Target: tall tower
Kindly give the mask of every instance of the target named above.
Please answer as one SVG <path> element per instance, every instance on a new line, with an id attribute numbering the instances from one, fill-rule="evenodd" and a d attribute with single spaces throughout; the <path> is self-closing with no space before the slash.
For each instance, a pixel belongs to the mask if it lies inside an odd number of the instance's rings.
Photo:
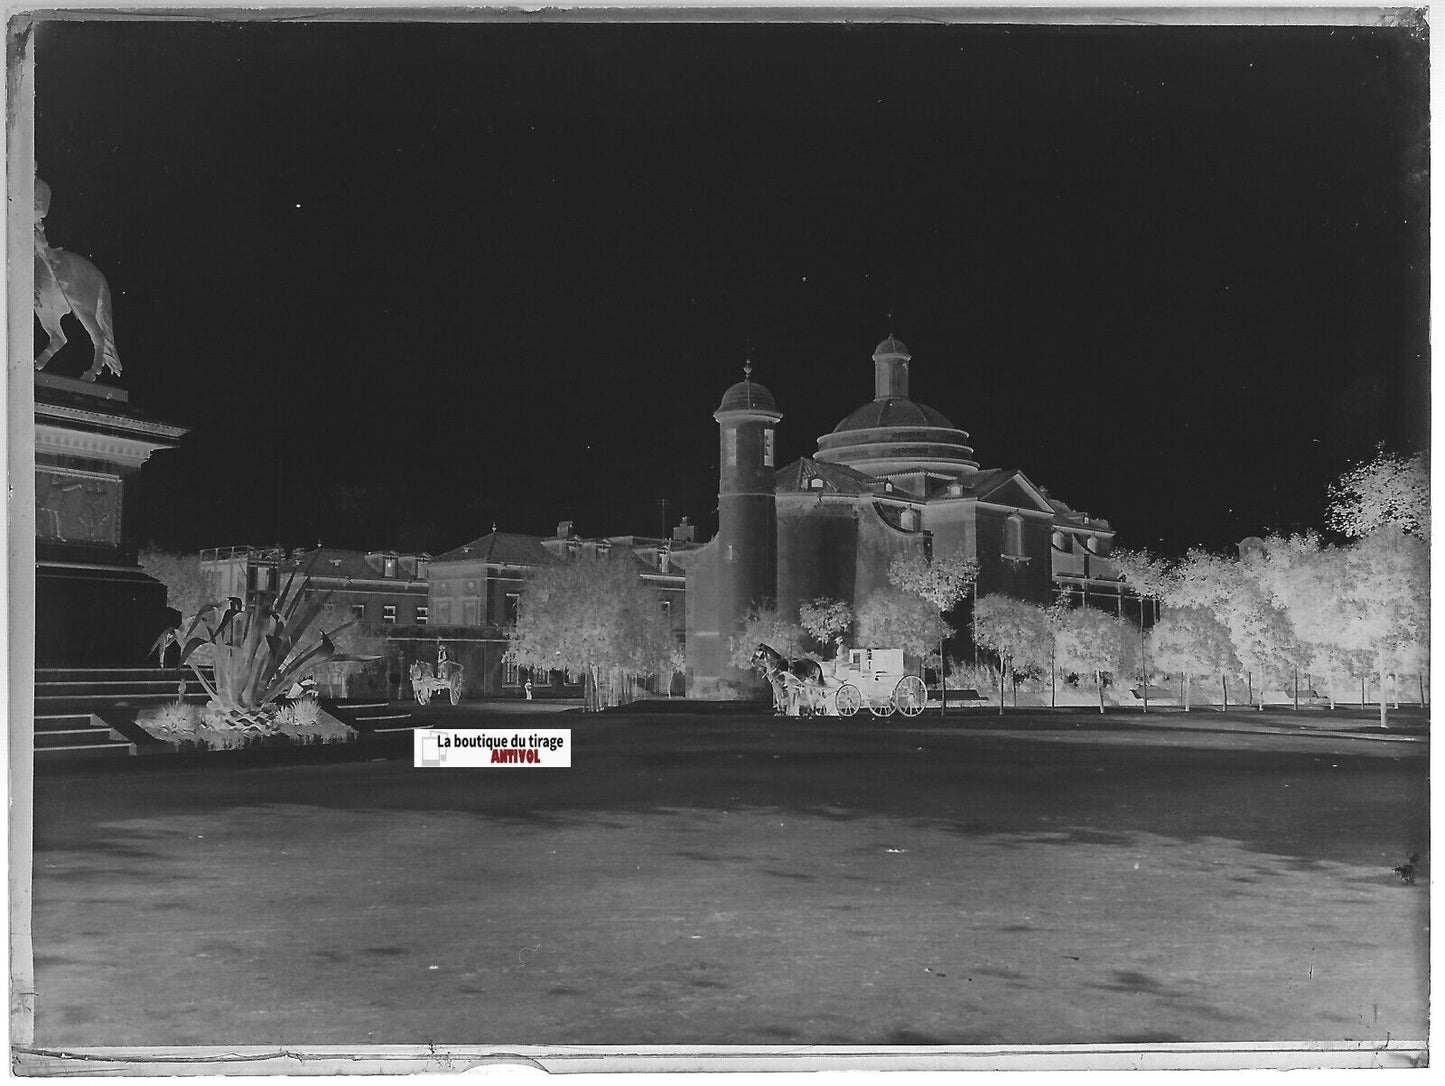
<path id="1" fill-rule="evenodd" d="M 717 539 L 718 630 L 722 661 L 720 676 L 726 681 L 753 686 L 756 676 L 740 672 L 728 663 L 732 640 L 738 634 L 750 610 L 774 602 L 777 588 L 777 538 L 775 492 L 775 427 L 782 417 L 769 390 L 751 380 L 751 361 L 744 366 L 744 380 L 728 388 L 713 416 L 720 426 L 719 496 L 719 529 Z"/>

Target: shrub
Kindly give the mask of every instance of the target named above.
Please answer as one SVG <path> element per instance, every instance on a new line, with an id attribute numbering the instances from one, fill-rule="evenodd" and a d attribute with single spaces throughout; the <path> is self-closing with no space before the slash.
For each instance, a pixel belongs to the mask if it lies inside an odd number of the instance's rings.
<path id="1" fill-rule="evenodd" d="M 137 717 L 137 725 L 154 737 L 169 741 L 193 738 L 196 729 L 200 722 L 200 708 L 180 699 L 143 712 Z"/>

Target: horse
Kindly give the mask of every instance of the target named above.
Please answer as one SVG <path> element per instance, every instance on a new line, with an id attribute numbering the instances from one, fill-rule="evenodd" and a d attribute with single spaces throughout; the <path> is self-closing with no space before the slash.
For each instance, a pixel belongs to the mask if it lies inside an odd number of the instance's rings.
<path id="1" fill-rule="evenodd" d="M 34 310 L 48 338 L 46 347 L 36 359 L 35 368 L 41 371 L 68 342 L 61 323 L 65 315 L 73 313 L 91 339 L 94 351 L 92 366 L 80 377 L 93 382 L 104 368 L 118 376 L 122 372 L 113 331 L 111 292 L 105 276 L 88 260 L 78 254 L 48 245 L 42 221 L 49 209 L 50 189 L 37 178 L 35 189 L 35 223 Z"/>
<path id="2" fill-rule="evenodd" d="M 775 712 L 786 712 L 788 697 L 795 691 L 809 694 L 807 706 L 810 716 L 814 708 L 812 694 L 824 687 L 823 669 L 818 661 L 807 658 L 790 661 L 768 645 L 760 643 L 751 658 L 752 665 L 763 674 L 773 689 Z"/>
<path id="3" fill-rule="evenodd" d="M 121 374 L 121 365 L 115 344 L 112 322 L 110 289 L 104 276 L 92 263 L 79 255 L 62 249 L 37 247 L 35 262 L 35 312 L 48 337 L 47 346 L 36 360 L 36 370 L 41 369 L 68 343 L 60 321 L 68 313 L 73 313 L 89 335 L 94 346 L 93 362 L 89 370 L 81 375 L 83 380 L 94 381 L 104 368 L 117 375 Z"/>

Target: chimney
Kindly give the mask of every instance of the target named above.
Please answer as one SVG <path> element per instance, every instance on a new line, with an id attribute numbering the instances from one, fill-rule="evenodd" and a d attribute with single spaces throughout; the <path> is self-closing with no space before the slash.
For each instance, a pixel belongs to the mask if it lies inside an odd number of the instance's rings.
<path id="1" fill-rule="evenodd" d="M 681 520 L 680 524 L 673 529 L 672 539 L 677 542 L 685 542 L 689 543 L 694 541 L 694 527 L 689 522 L 689 517 L 684 516 Z"/>
<path id="2" fill-rule="evenodd" d="M 558 523 L 556 536 L 560 539 L 572 538 L 574 523 L 572 520 L 563 520 Z"/>

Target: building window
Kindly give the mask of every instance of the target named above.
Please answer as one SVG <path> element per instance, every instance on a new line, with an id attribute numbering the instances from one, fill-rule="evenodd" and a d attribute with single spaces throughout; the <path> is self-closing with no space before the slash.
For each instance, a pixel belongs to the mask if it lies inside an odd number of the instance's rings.
<path id="1" fill-rule="evenodd" d="M 468 599 L 463 601 L 462 624 L 470 626 L 474 626 L 479 625 L 479 601 L 475 599 Z"/>
<path id="2" fill-rule="evenodd" d="M 396 605 L 392 604 L 382 606 L 382 622 L 385 624 L 396 624 L 396 614 L 397 610 Z"/>
<path id="3" fill-rule="evenodd" d="M 516 625 L 519 611 L 520 593 L 509 593 L 505 595 L 504 621 L 506 626 L 511 627 Z"/>
<path id="4" fill-rule="evenodd" d="M 450 600 L 439 600 L 437 605 L 438 619 L 439 623 L 444 626 L 449 625 L 451 620 Z"/>
<path id="5" fill-rule="evenodd" d="M 1004 540 L 1003 553 L 1005 557 L 1019 558 L 1024 556 L 1023 533 L 1024 521 L 1020 514 L 1014 513 L 1006 521 L 1004 527 Z"/>
<path id="6" fill-rule="evenodd" d="M 521 679 L 519 666 L 515 663 L 504 659 L 503 676 L 504 685 L 511 686 L 520 685 Z"/>
<path id="7" fill-rule="evenodd" d="M 762 431 L 762 451 L 763 465 L 769 467 L 773 466 L 774 460 L 774 429 L 765 427 Z"/>
<path id="8" fill-rule="evenodd" d="M 366 610 L 364 602 L 350 605 L 351 613 L 356 620 L 360 621 L 364 621 L 366 617 Z"/>
<path id="9" fill-rule="evenodd" d="M 820 490 L 824 489 L 824 480 L 818 476 L 813 476 L 808 481 L 808 488 Z"/>
<path id="10" fill-rule="evenodd" d="M 737 467 L 737 431 L 730 427 L 723 431 L 725 463 L 727 467 Z"/>
<path id="11" fill-rule="evenodd" d="M 1061 531 L 1056 530 L 1052 534 L 1051 541 L 1052 545 L 1055 550 L 1064 551 L 1066 550 L 1065 534 Z"/>
<path id="12" fill-rule="evenodd" d="M 397 567 L 398 559 L 393 556 L 387 556 L 384 560 L 384 577 L 393 578 L 397 576 Z"/>
<path id="13" fill-rule="evenodd" d="M 422 605 L 418 605 L 415 610 L 415 622 L 419 625 L 424 625 L 428 624 L 429 612 L 429 607 Z"/>
<path id="14" fill-rule="evenodd" d="M 539 668 L 533 668 L 530 673 L 531 681 L 537 686 L 546 686 L 550 685 L 550 671 Z"/>
<path id="15" fill-rule="evenodd" d="M 672 613 L 672 601 L 665 599 L 661 601 L 661 608 L 664 615 L 670 622 Z"/>

